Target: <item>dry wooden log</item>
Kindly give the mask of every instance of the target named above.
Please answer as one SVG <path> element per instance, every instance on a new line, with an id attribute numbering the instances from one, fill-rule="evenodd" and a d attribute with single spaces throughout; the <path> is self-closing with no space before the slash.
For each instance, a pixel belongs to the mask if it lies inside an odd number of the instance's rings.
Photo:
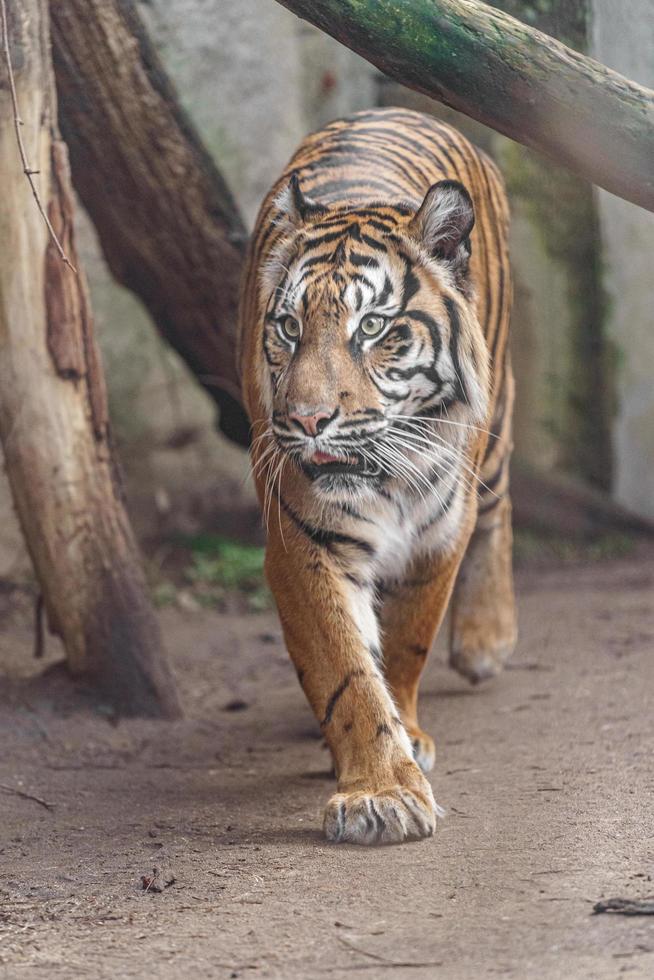
<path id="1" fill-rule="evenodd" d="M 283 5 L 364 57 L 392 78 L 454 108 L 561 163 L 579 175 L 622 197 L 654 212 L 654 93 L 479 0 L 278 0 Z"/>
<path id="2" fill-rule="evenodd" d="M 74 185 L 95 226 L 105 256 L 113 275 L 143 301 L 161 334 L 175 348 L 220 408 L 219 427 L 234 442 L 247 446 L 250 427 L 240 403 L 240 390 L 235 361 L 238 286 L 247 237 L 236 206 L 224 181 L 179 104 L 176 95 L 131 0 L 50 0 L 54 63 L 59 97 L 61 130 L 69 148 Z"/>
<path id="3" fill-rule="evenodd" d="M 3 185 L 0 197 L 0 437 L 14 503 L 44 598 L 50 628 L 63 639 L 70 670 L 94 680 L 120 712 L 175 716 L 181 711 L 175 685 L 163 652 L 160 629 L 149 599 L 137 549 L 123 503 L 112 452 L 103 373 L 95 340 L 86 282 L 76 254 L 73 226 L 73 201 L 66 148 L 57 131 L 55 90 L 50 55 L 47 0 L 11 0 L 8 6 L 9 50 L 23 122 L 21 130 L 34 175 L 37 192 L 56 236 L 77 273 L 64 263 L 33 199 L 17 148 L 6 55 L 0 55 L 0 169 Z"/>

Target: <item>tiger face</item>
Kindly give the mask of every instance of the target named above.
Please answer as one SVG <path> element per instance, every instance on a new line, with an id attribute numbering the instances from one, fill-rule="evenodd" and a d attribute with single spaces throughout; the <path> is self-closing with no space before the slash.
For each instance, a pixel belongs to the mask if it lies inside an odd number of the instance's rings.
<path id="1" fill-rule="evenodd" d="M 474 222 L 473 202 L 464 187 L 456 181 L 441 181 L 430 188 L 420 208 L 382 205 L 358 209 L 326 208 L 305 198 L 295 175 L 277 200 L 278 220 L 285 233 L 265 265 L 260 283 L 262 305 L 265 309 L 263 332 L 264 365 L 261 386 L 276 442 L 304 472 L 319 495 L 365 493 L 386 480 L 403 477 L 417 486 L 429 468 L 447 468 L 454 446 L 460 449 L 467 431 L 485 422 L 488 405 L 489 369 L 485 340 L 475 312 L 474 292 L 469 273 L 470 237 Z"/>

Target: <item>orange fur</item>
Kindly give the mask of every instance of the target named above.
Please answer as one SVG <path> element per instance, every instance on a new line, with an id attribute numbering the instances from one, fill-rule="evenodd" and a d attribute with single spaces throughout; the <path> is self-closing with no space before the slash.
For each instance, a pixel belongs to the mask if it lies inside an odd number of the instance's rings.
<path id="1" fill-rule="evenodd" d="M 511 291 L 507 252 L 508 212 L 502 182 L 494 165 L 454 130 L 427 117 L 403 110 L 374 110 L 340 120 L 306 139 L 263 204 L 252 239 L 242 294 L 239 355 L 244 395 L 253 428 L 252 462 L 268 528 L 266 568 L 291 657 L 333 755 L 339 790 L 326 807 L 325 828 L 328 838 L 369 844 L 432 834 L 438 809 L 422 771 L 433 765 L 434 744 L 417 723 L 417 692 L 421 671 L 454 589 L 451 664 L 475 682 L 498 670 L 515 642 L 508 484 L 513 386 L 506 350 Z M 470 234 L 471 197 L 476 222 Z"/>

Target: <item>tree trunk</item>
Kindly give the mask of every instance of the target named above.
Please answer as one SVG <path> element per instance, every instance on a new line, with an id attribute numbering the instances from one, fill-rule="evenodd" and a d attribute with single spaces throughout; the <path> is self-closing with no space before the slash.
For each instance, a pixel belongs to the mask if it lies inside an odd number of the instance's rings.
<path id="1" fill-rule="evenodd" d="M 181 108 L 131 0 L 50 0 L 54 62 L 60 105 L 60 124 L 70 152 L 73 182 L 95 226 L 107 262 L 116 279 L 140 297 L 166 340 L 175 348 L 220 408 L 219 428 L 233 441 L 247 446 L 250 427 L 240 403 L 240 389 L 235 360 L 238 289 L 247 236 L 229 190 Z"/>
<path id="2" fill-rule="evenodd" d="M 176 690 L 162 650 L 160 630 L 148 597 L 140 561 L 121 497 L 112 457 L 103 374 L 94 337 L 86 283 L 78 264 L 73 235 L 73 204 L 66 148 L 56 129 L 56 99 L 51 65 L 47 0 L 11 0 L 9 7 L 10 49 L 23 125 L 21 130 L 41 200 L 55 231 L 78 274 L 63 263 L 39 213 L 22 169 L 15 135 L 4 52 L 0 57 L 0 172 L 3 184 L 0 200 L 0 433 L 13 499 L 43 595 L 50 628 L 62 638 L 71 671 L 93 679 L 121 712 L 173 716 L 180 713 Z"/>
<path id="3" fill-rule="evenodd" d="M 654 93 L 478 0 L 279 0 L 283 5 L 363 56 L 392 78 L 454 108 L 561 163 L 579 175 L 644 208 L 654 211 Z"/>

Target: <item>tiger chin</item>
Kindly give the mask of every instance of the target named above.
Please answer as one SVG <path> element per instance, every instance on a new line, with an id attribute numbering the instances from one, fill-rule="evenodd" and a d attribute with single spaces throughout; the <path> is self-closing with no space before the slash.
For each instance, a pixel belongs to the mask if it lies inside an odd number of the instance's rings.
<path id="1" fill-rule="evenodd" d="M 450 664 L 474 684 L 499 672 L 516 642 L 508 482 L 514 384 L 506 347 L 511 296 L 507 246 L 508 210 L 501 177 L 491 161 L 453 129 L 426 116 L 401 109 L 379 109 L 337 120 L 305 140 L 263 203 L 252 239 L 241 296 L 239 361 L 244 395 L 252 426 L 251 462 L 267 528 L 266 573 L 277 605 L 289 653 L 333 757 L 338 788 L 325 810 L 324 829 L 328 840 L 361 844 L 393 843 L 431 836 L 441 811 L 424 774 L 435 764 L 434 742 L 418 725 L 417 686 L 434 638 L 451 604 Z"/>

